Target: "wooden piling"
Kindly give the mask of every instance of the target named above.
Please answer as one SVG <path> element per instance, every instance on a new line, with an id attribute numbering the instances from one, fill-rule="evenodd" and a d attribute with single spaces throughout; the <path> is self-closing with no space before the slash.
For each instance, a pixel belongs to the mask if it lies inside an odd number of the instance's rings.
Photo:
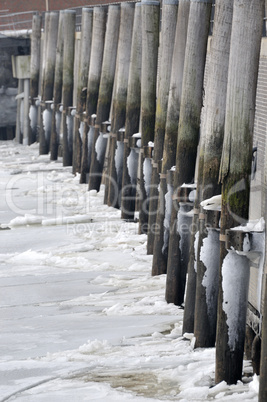
<path id="1" fill-rule="evenodd" d="M 152 276 L 156 275 L 165 274 L 167 270 L 168 241 L 169 235 L 169 230 L 168 226 L 170 223 L 166 214 L 166 208 L 165 197 L 168 191 L 167 173 L 175 164 L 175 159 L 177 143 L 178 127 L 181 99 L 184 64 L 188 22 L 190 6 L 190 0 L 180 0 L 178 10 L 174 48 L 172 66 L 168 106 L 166 123 L 164 144 L 162 164 L 160 172 L 160 188 L 158 202 L 153 253 L 152 270 Z M 171 183 L 169 183 L 169 189 L 172 190 Z M 169 195 L 171 198 L 171 191 Z"/>
<path id="2" fill-rule="evenodd" d="M 40 90 L 41 98 L 41 100 L 43 95 L 44 89 L 45 69 L 46 58 L 47 46 L 49 29 L 50 19 L 50 12 L 46 12 L 44 18 L 44 30 L 42 35 L 41 36 L 42 40 L 41 41 L 41 65 L 40 72 L 41 78 L 40 76 L 41 81 Z"/>
<path id="3" fill-rule="evenodd" d="M 59 15 L 58 12 L 50 12 L 49 21 L 47 26 L 45 26 L 45 30 L 48 30 L 46 44 L 44 67 L 43 87 L 43 91 L 41 95 L 41 120 L 39 136 L 39 151 L 40 155 L 44 154 L 48 154 L 49 150 L 51 131 L 51 126 L 45 122 L 50 119 L 44 119 L 44 113 L 46 109 L 46 101 L 52 101 L 53 94 L 54 78 L 56 59 L 56 48 L 55 44 L 57 40 Z"/>
<path id="4" fill-rule="evenodd" d="M 63 130 L 63 166 L 72 166 L 72 145 L 73 141 L 72 134 L 68 128 L 68 108 L 72 106 L 73 90 L 73 80 L 74 58 L 74 54 L 75 34 L 76 12 L 73 10 L 65 10 L 64 15 L 64 39 L 63 62 L 63 71 L 62 94 L 62 98 L 63 110 L 62 114 Z"/>
<path id="5" fill-rule="evenodd" d="M 17 106 L 16 125 L 16 137 L 15 135 L 16 140 L 18 143 L 22 143 L 23 136 L 22 129 L 23 131 L 22 125 L 22 121 L 21 117 L 22 113 L 22 104 L 23 106 L 22 98 L 20 95 L 17 100 Z M 24 80 L 20 79 L 18 81 L 18 95 L 22 93 L 23 93 L 23 81 Z"/>
<path id="6" fill-rule="evenodd" d="M 115 73 L 118 42 L 120 22 L 120 5 L 110 5 L 108 8 L 108 15 L 103 58 L 101 76 L 98 99 L 96 118 L 94 129 L 94 135 L 92 147 L 90 172 L 89 179 L 89 190 L 95 189 L 95 190 L 99 191 L 102 178 L 102 173 L 107 142 L 107 140 L 101 132 L 101 124 L 108 120 L 110 111 Z M 83 173 L 83 169 L 82 167 L 81 178 L 81 182 L 85 182 L 87 176 Z"/>
<path id="7" fill-rule="evenodd" d="M 156 106 L 157 73 L 158 61 L 159 31 L 160 1 L 155 1 L 143 0 L 141 4 L 142 20 L 142 61 L 141 84 L 141 139 L 142 149 L 140 150 L 139 165 L 139 170 L 137 182 L 137 198 L 140 206 L 139 213 L 139 233 L 147 233 L 148 225 L 149 201 L 149 187 L 151 177 L 149 173 L 151 169 L 151 159 L 144 156 L 144 147 L 147 147 L 149 143 L 154 141 Z"/>
<path id="8" fill-rule="evenodd" d="M 196 158 L 199 136 L 200 116 L 202 104 L 204 70 L 206 58 L 207 43 L 209 30 L 212 0 L 203 1 L 195 0 L 191 1 L 188 25 L 187 39 L 184 68 L 182 95 L 180 113 L 178 131 L 178 137 L 176 155 L 176 168 L 174 178 L 174 189 L 170 225 L 170 232 L 169 247 L 167 269 L 166 292 L 166 301 L 181 305 L 184 300 L 184 296 L 187 268 L 186 261 L 183 257 L 179 246 L 180 238 L 176 224 L 179 211 L 179 201 L 177 198 L 179 188 L 184 183 L 193 183 L 194 179 Z"/>
<path id="9" fill-rule="evenodd" d="M 233 251 L 227 251 L 225 245 L 226 230 L 245 222 L 248 220 L 249 206 L 250 180 L 252 154 L 252 144 L 256 91 L 263 18 L 263 11 L 264 1 L 235 0 L 234 4 L 228 79 L 226 107 L 225 132 L 220 170 L 220 179 L 222 183 L 222 202 L 220 238 L 221 242 L 220 257 L 220 274 L 216 346 L 216 364 L 215 379 L 216 383 L 224 381 L 231 385 L 241 379 L 245 336 L 248 285 L 249 279 L 249 265 L 247 257 L 239 255 Z M 230 284 L 234 282 L 234 292 L 229 291 Z"/>
<path id="10" fill-rule="evenodd" d="M 267 246 L 266 242 L 267 238 L 265 235 L 265 255 L 264 274 L 264 278 L 262 282 L 262 289 L 263 287 L 262 293 L 263 297 L 262 299 L 263 311 L 261 311 L 262 317 L 262 321 L 261 336 L 262 340 L 261 345 L 260 370 L 259 389 L 259 402 L 263 402 L 267 400 L 267 313 L 266 315 L 267 307 L 267 291 L 266 258 L 266 254 Z M 266 187 L 267 179 L 267 161 L 265 157 L 264 170 L 264 178 L 263 191 L 263 195 L 264 215 L 265 223 L 267 220 L 266 212 L 267 210 L 267 185 Z M 267 12 L 267 3 L 265 0 L 265 9 Z M 266 17 L 266 11 L 265 14 Z"/>
<path id="11" fill-rule="evenodd" d="M 119 36 L 118 49 L 116 65 L 116 74 L 115 89 L 112 102 L 111 131 L 110 135 L 109 164 L 108 174 L 105 189 L 105 197 L 104 201 L 110 206 L 116 207 L 118 208 L 120 204 L 120 195 L 122 183 L 123 140 L 118 137 L 120 129 L 124 127 L 125 123 L 127 94 L 128 82 L 130 63 L 132 37 L 135 3 L 121 3 L 120 31 Z"/>
<path id="12" fill-rule="evenodd" d="M 162 7 L 162 24 L 160 40 L 160 59 L 158 77 L 158 85 L 156 109 L 155 129 L 154 140 L 154 148 L 152 166 L 152 173 L 150 186 L 149 209 L 148 226 L 147 249 L 147 254 L 153 254 L 153 250 L 155 235 L 155 226 L 157 214 L 158 200 L 159 193 L 158 189 L 160 181 L 159 170 L 158 168 L 163 156 L 163 152 L 166 122 L 167 116 L 168 98 L 170 86 L 172 64 L 173 52 L 175 37 L 177 18 L 178 0 L 163 0 Z"/>
<path id="13" fill-rule="evenodd" d="M 198 203 L 221 193 L 221 187 L 218 182 L 220 162 L 223 143 L 228 71 L 233 7 L 233 0 L 217 0 L 216 4 L 207 78 L 207 84 L 205 90 L 204 107 L 202 113 L 202 119 L 201 134 L 204 138 L 199 157 L 198 184 L 200 196 L 195 204 L 195 208 L 200 208 L 199 223 L 199 239 L 198 244 L 195 316 L 194 333 L 196 340 L 195 347 L 211 347 L 215 346 L 217 313 L 217 303 L 219 280 L 219 228 L 212 227 L 212 215 L 207 227 L 205 220 L 205 212 Z"/>
<path id="14" fill-rule="evenodd" d="M 30 75 L 30 118 L 29 141 L 29 145 L 35 142 L 37 138 L 37 107 L 35 103 L 39 93 L 40 62 L 41 40 L 41 31 L 42 19 L 41 15 L 37 14 L 33 15 L 32 23 L 31 46 L 31 52 Z"/>
<path id="15" fill-rule="evenodd" d="M 63 61 L 64 39 L 64 11 L 60 11 L 59 16 L 58 35 L 57 39 L 56 52 L 56 57 L 55 72 L 53 94 L 53 107 L 51 128 L 50 151 L 50 160 L 57 160 L 60 135 L 61 119 L 61 113 L 59 109 L 62 98 L 63 67 Z"/>
<path id="16" fill-rule="evenodd" d="M 137 168 L 138 160 L 138 154 L 136 150 L 130 147 L 129 140 L 131 136 L 139 131 L 141 95 L 141 68 L 142 46 L 142 34 L 140 29 L 141 11 L 141 3 L 136 3 L 135 10 L 133 30 L 131 50 L 130 65 L 128 86 L 127 93 L 126 118 L 125 127 L 124 150 L 123 161 L 122 193 L 121 202 L 121 218 L 130 220 L 134 219 L 136 191 Z"/>
<path id="17" fill-rule="evenodd" d="M 260 402 L 265 402 L 267 399 L 267 338 L 267 314 L 265 313 L 267 308 L 267 290 L 266 292 L 267 286 L 267 276 L 265 272 L 264 289 L 265 289 L 264 296 L 264 307 L 262 323 L 262 344 L 261 351 L 260 368 L 259 401 Z M 265 196 L 266 198 L 266 194 L 265 192 Z M 266 193 L 266 188 L 265 191 Z"/>
<path id="18" fill-rule="evenodd" d="M 29 115 L 29 111 L 30 87 L 30 80 L 28 79 L 24 79 L 24 99 L 23 104 L 24 108 L 23 125 L 23 144 L 25 145 L 29 145 L 30 126 Z"/>
<path id="19" fill-rule="evenodd" d="M 105 39 L 107 17 L 107 7 L 95 7 L 93 14 L 93 22 L 92 43 L 91 54 L 87 87 L 86 109 L 84 117 L 82 140 L 82 144 L 79 144 L 78 153 L 80 150 L 80 156 L 78 156 L 79 162 L 77 166 L 78 169 L 81 173 L 81 182 L 85 183 L 89 178 L 85 179 L 88 175 L 90 166 L 94 133 L 94 129 L 90 121 L 90 117 L 97 112 L 97 106 L 101 76 Z"/>
<path id="20" fill-rule="evenodd" d="M 93 8 L 83 8 L 82 11 L 81 39 L 79 57 L 79 67 L 77 87 L 76 109 L 76 113 L 74 121 L 74 145 L 73 168 L 73 173 L 80 172 L 81 156 L 81 152 L 82 142 L 80 132 L 81 124 L 83 124 L 83 114 L 85 110 L 86 104 L 86 98 L 87 90 L 84 89 L 87 87 L 89 70 L 91 51 L 92 36 L 93 18 Z"/>

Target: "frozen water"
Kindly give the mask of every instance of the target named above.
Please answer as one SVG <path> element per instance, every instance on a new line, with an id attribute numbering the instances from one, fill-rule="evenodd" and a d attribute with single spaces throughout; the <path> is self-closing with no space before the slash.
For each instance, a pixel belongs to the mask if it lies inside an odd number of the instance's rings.
<path id="1" fill-rule="evenodd" d="M 131 184 L 134 185 L 136 184 L 137 178 L 138 160 L 139 156 L 135 149 L 131 149 L 130 152 L 129 156 L 127 158 L 127 165 L 129 176 L 130 176 Z"/>
<path id="2" fill-rule="evenodd" d="M 99 163 L 102 163 L 104 160 L 106 148 L 107 142 L 107 140 L 104 136 L 102 132 L 100 132 L 98 137 L 96 141 L 95 148 L 96 153 L 97 155 L 97 159 Z"/>
<path id="3" fill-rule="evenodd" d="M 193 350 L 190 338 L 182 336 L 183 310 L 164 301 L 166 275 L 151 277 L 152 256 L 146 254 L 146 235 L 138 235 L 138 223 L 126 222 L 120 219 L 120 211 L 103 204 L 104 187 L 98 192 L 88 192 L 87 184 L 79 184 L 79 177 L 72 175 L 71 168 L 63 167 L 60 159 L 56 162 L 51 162 L 48 155 L 38 156 L 38 143 L 27 147 L 10 142 L 0 142 L 0 223 L 12 229 L 1 230 L 0 263 L 1 307 L 0 358 L 0 400 L 31 401 L 90 401 L 117 402 L 134 401 L 138 402 L 171 401 L 258 401 L 258 377 L 247 377 L 245 381 L 232 386 L 222 383 L 214 386 L 215 348 Z M 251 374 L 251 362 L 244 361 L 245 375 Z M 52 225 L 41 224 L 50 220 L 54 220 Z"/>

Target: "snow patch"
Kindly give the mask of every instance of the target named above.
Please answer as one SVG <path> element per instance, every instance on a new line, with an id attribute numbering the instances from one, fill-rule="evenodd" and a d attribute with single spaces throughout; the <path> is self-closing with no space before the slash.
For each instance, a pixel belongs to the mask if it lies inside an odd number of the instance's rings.
<path id="1" fill-rule="evenodd" d="M 197 261 L 198 249 L 199 235 L 199 231 L 195 234 L 194 247 L 194 269 L 196 273 L 197 271 Z"/>
<path id="2" fill-rule="evenodd" d="M 217 195 L 203 201 L 199 204 L 206 210 L 211 210 L 220 211 L 221 209 L 221 195 Z"/>
<path id="3" fill-rule="evenodd" d="M 35 130 L 37 126 L 38 112 L 38 110 L 36 106 L 35 105 L 31 105 L 29 111 L 30 126 L 32 130 Z"/>
<path id="4" fill-rule="evenodd" d="M 43 124 L 45 135 L 45 137 L 48 144 L 50 140 L 50 139 L 52 123 L 52 114 L 51 110 L 47 110 L 46 108 L 43 113 Z"/>
<path id="5" fill-rule="evenodd" d="M 100 132 L 95 144 L 95 148 L 97 160 L 100 163 L 102 163 L 104 160 L 106 148 L 107 140 L 104 136 L 102 132 Z"/>
<path id="6" fill-rule="evenodd" d="M 137 181 L 137 177 L 138 161 L 139 156 L 135 149 L 131 148 L 129 156 L 127 158 L 127 167 L 131 182 L 132 185 L 135 185 Z"/>
<path id="7" fill-rule="evenodd" d="M 239 307 L 247 304 L 249 276 L 250 271 L 249 268 L 249 260 L 244 256 L 239 255 L 230 250 L 225 258 L 223 262 L 222 269 L 223 308 L 227 317 L 228 333 L 229 338 L 228 343 L 231 350 L 235 350 L 236 342 L 238 341 L 240 332 L 244 331 L 246 320 L 246 309 Z"/>
<path id="8" fill-rule="evenodd" d="M 121 141 L 117 141 L 117 145 L 115 153 L 115 166 L 118 179 L 120 177 L 122 177 L 123 163 L 124 145 L 125 144 Z"/>
<path id="9" fill-rule="evenodd" d="M 143 168 L 144 184 L 147 196 L 148 197 L 149 197 L 151 180 L 152 172 L 152 166 L 151 159 L 149 158 L 145 158 L 143 164 Z"/>
<path id="10" fill-rule="evenodd" d="M 219 277 L 220 259 L 220 252 L 219 231 L 208 229 L 208 236 L 203 240 L 203 244 L 200 250 L 200 261 L 202 261 L 206 268 L 206 272 L 205 273 L 202 281 L 202 285 L 206 288 L 206 300 L 209 318 L 216 317 L 217 304 L 218 284 Z"/>
<path id="11" fill-rule="evenodd" d="M 83 139 L 83 135 L 85 127 L 85 123 L 82 121 L 81 123 L 80 121 L 79 129 L 78 131 L 80 135 L 80 139 L 82 140 Z"/>
<path id="12" fill-rule="evenodd" d="M 170 226 L 171 218 L 172 198 L 173 192 L 173 188 L 174 187 L 169 184 L 167 184 L 167 192 L 165 195 L 165 207 L 164 226 L 163 245 L 162 250 L 162 254 L 165 254 L 167 249 L 168 249 L 169 240 Z"/>

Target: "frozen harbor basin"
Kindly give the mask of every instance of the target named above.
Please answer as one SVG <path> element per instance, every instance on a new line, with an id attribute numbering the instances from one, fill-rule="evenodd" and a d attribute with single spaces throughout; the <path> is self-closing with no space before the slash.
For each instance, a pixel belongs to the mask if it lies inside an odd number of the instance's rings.
<path id="1" fill-rule="evenodd" d="M 227 386 L 224 382 L 214 386 L 215 349 L 193 349 L 192 334 L 182 335 L 183 310 L 164 301 L 166 275 L 151 277 L 152 256 L 146 255 L 146 235 L 138 235 L 138 223 L 121 221 L 120 211 L 103 205 L 103 192 L 87 191 L 87 185 L 79 183 L 79 176 L 73 176 L 70 167 L 62 167 L 62 160 L 51 162 L 48 155 L 39 156 L 37 143 L 27 148 L 12 142 L 0 142 L 0 234 L 1 238 L 0 255 L 0 284 L 1 288 L 0 309 L 1 330 L 0 335 L 0 401 L 106 401 L 204 401 L 208 400 L 225 401 L 258 401 L 258 378 L 252 375 L 251 361 L 244 362 L 244 379 L 236 385 Z"/>

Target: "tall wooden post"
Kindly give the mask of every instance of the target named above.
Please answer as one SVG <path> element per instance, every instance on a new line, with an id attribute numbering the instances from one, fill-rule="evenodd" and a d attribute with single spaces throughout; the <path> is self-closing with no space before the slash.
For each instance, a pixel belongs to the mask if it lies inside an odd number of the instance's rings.
<path id="1" fill-rule="evenodd" d="M 201 137 L 203 134 L 202 146 L 200 151 L 198 177 L 198 187 L 200 187 L 198 202 L 212 197 L 221 193 L 221 187 L 218 183 L 219 169 L 223 142 L 228 72 L 233 6 L 232 0 L 217 0 L 215 11 L 214 24 L 208 68 L 207 83 L 205 90 L 204 107 L 202 115 Z M 196 339 L 195 347 L 211 347 L 215 346 L 217 313 L 217 303 L 219 280 L 219 224 L 217 228 L 211 224 L 216 221 L 216 212 L 211 211 L 206 217 L 203 208 L 198 205 L 200 209 L 199 222 L 199 233 L 197 263 L 197 273 L 194 334 Z M 206 225 L 204 217 L 209 218 Z"/>
<path id="2" fill-rule="evenodd" d="M 266 269 L 265 272 L 265 281 L 264 285 L 265 289 L 264 298 L 264 307 L 262 323 L 262 336 L 261 349 L 260 370 L 260 375 L 259 396 L 259 402 L 265 402 L 267 399 L 267 339 L 266 341 L 267 335 L 267 316 L 266 311 L 267 307 L 267 280 Z M 265 191 L 266 193 L 266 188 Z"/>
<path id="3" fill-rule="evenodd" d="M 110 134 L 109 163 L 108 175 L 105 190 L 105 200 L 109 206 L 117 207 L 118 209 L 120 202 L 120 194 L 122 182 L 123 141 L 119 141 L 118 134 L 120 129 L 125 126 L 126 109 L 127 93 L 130 61 L 132 37 L 135 3 L 121 3 L 120 33 L 119 34 L 118 51 L 116 65 L 116 74 L 115 89 L 112 102 L 111 133 Z"/>
<path id="4" fill-rule="evenodd" d="M 20 95 L 17 100 L 17 106 L 16 125 L 16 140 L 18 143 L 22 143 L 22 135 L 23 137 L 22 128 L 22 121 L 21 116 L 22 112 L 21 110 L 23 106 L 22 98 Z M 18 95 L 22 93 L 23 93 L 23 79 L 19 79 L 18 82 Z"/>
<path id="5" fill-rule="evenodd" d="M 108 9 L 108 15 L 105 39 L 104 51 L 100 83 L 96 117 L 93 142 L 92 147 L 91 162 L 89 180 L 89 190 L 95 189 L 95 190 L 99 191 L 102 178 L 102 173 L 104 162 L 107 140 L 101 131 L 101 123 L 103 123 L 109 119 L 115 73 L 117 53 L 120 22 L 120 5 L 110 5 Z M 85 178 L 82 179 L 83 173 L 82 169 L 81 180 L 85 180 Z"/>
<path id="6" fill-rule="evenodd" d="M 31 47 L 31 53 L 30 76 L 30 113 L 29 111 L 30 119 L 29 141 L 29 145 L 35 142 L 37 138 L 37 107 L 35 103 L 39 93 L 39 87 L 40 65 L 40 60 L 41 38 L 41 33 L 42 17 L 38 14 L 34 14 L 32 21 Z"/>
<path id="7" fill-rule="evenodd" d="M 56 47 L 55 45 L 57 40 L 59 16 L 58 12 L 50 12 L 49 21 L 48 26 L 45 26 L 45 30 L 48 30 L 47 37 L 45 55 L 44 67 L 43 88 L 41 103 L 41 109 L 42 113 L 41 120 L 39 138 L 39 150 L 40 154 L 47 154 L 49 151 L 50 139 L 51 133 L 50 114 L 51 112 L 46 109 L 47 104 L 45 103 L 48 101 L 52 101 L 53 94 L 54 78 L 56 59 Z"/>
<path id="8" fill-rule="evenodd" d="M 63 61 L 64 39 L 64 11 L 60 11 L 59 18 L 58 35 L 57 39 L 56 52 L 55 77 L 54 78 L 53 101 L 52 123 L 50 145 L 50 160 L 56 160 L 58 156 L 58 149 L 60 136 L 61 118 L 61 113 L 59 109 L 62 98 L 63 67 Z"/>
<path id="9" fill-rule="evenodd" d="M 137 152 L 130 147 L 129 140 L 131 136 L 139 131 L 141 95 L 141 68 L 142 46 L 142 33 L 140 29 L 141 11 L 141 3 L 136 3 L 135 8 L 133 31 L 131 50 L 130 65 L 128 86 L 127 93 L 126 118 L 125 127 L 124 150 L 123 161 L 122 195 L 121 200 L 121 215 L 122 219 L 134 219 L 136 187 L 138 156 Z"/>
<path id="10" fill-rule="evenodd" d="M 139 233 L 147 233 L 148 225 L 149 201 L 149 188 L 151 177 L 150 173 L 152 168 L 151 159 L 145 156 L 144 152 L 149 143 L 154 141 L 156 106 L 157 73 L 158 61 L 159 31 L 160 2 L 156 1 L 142 0 L 142 62 L 141 85 L 141 139 L 142 149 L 140 150 L 139 167 L 139 176 L 137 180 L 137 196 L 140 207 L 139 212 Z"/>
<path id="11" fill-rule="evenodd" d="M 24 79 L 24 103 L 23 101 L 24 109 L 23 128 L 23 144 L 25 145 L 29 145 L 29 134 L 30 129 L 29 114 L 29 107 L 30 87 L 30 80 L 28 79 Z"/>
<path id="12" fill-rule="evenodd" d="M 187 39 L 184 69 L 182 95 L 179 121 L 176 157 L 176 168 L 174 178 L 174 190 L 171 214 L 169 248 L 167 269 L 166 292 L 166 301 L 179 305 L 183 303 L 185 287 L 187 267 L 187 262 L 180 250 L 180 234 L 178 233 L 176 224 L 179 212 L 179 202 L 178 197 L 179 187 L 186 183 L 193 183 L 194 179 L 196 158 L 199 136 L 200 116 L 202 104 L 204 70 L 206 58 L 207 41 L 209 31 L 212 0 L 203 1 L 197 0 L 191 1 L 188 25 Z"/>
<path id="13" fill-rule="evenodd" d="M 48 37 L 50 20 L 50 12 L 46 12 L 45 14 L 44 21 L 44 31 L 42 36 L 41 47 L 41 66 L 40 70 L 41 80 L 40 90 L 41 98 L 42 99 L 44 89 L 45 71 L 46 56 L 47 48 Z"/>
<path id="14" fill-rule="evenodd" d="M 80 132 L 83 128 L 83 114 L 85 110 L 86 104 L 86 97 L 87 91 L 84 90 L 87 86 L 91 52 L 92 33 L 93 21 L 93 8 L 82 8 L 82 19 L 81 34 L 79 71 L 78 75 L 77 90 L 76 109 L 76 113 L 74 123 L 74 146 L 75 150 L 73 160 L 73 173 L 80 172 L 81 156 L 81 150 L 82 144 Z"/>
<path id="15" fill-rule="evenodd" d="M 63 62 L 63 73 L 62 94 L 63 112 L 62 116 L 63 122 L 63 166 L 72 166 L 72 142 L 73 144 L 72 132 L 68 128 L 68 123 L 67 119 L 68 109 L 72 105 L 73 91 L 73 80 L 74 58 L 75 30 L 76 16 L 76 12 L 73 10 L 65 10 L 64 15 L 64 39 Z"/>
<path id="16" fill-rule="evenodd" d="M 79 160 L 79 164 L 77 165 L 78 171 L 81 171 L 81 182 L 83 183 L 87 182 L 86 177 L 88 174 L 91 162 L 92 146 L 93 145 L 94 129 L 90 123 L 90 119 L 91 115 L 95 114 L 97 110 L 97 106 L 101 76 L 105 39 L 107 12 L 107 7 L 95 7 L 93 15 L 93 23 L 92 42 L 91 55 L 89 69 L 89 73 L 87 85 L 86 112 L 85 110 L 82 137 L 82 144 L 79 144 L 78 153 L 80 150 Z"/>
<path id="17" fill-rule="evenodd" d="M 163 154 L 166 121 L 167 115 L 168 98 L 170 86 L 173 52 L 175 38 L 178 4 L 178 0 L 163 0 L 162 7 L 162 24 L 160 40 L 160 56 L 157 100 L 156 109 L 155 131 L 154 142 L 154 146 L 152 166 L 152 173 L 150 187 L 149 208 L 148 227 L 147 250 L 147 254 L 153 254 L 153 249 L 155 234 L 155 226 L 157 214 L 158 200 L 159 193 L 158 189 L 160 180 L 159 172 L 160 173 L 159 167 Z"/>
<path id="18" fill-rule="evenodd" d="M 257 78 L 262 30 L 264 0 L 257 0 L 252 3 L 248 0 L 235 0 L 234 4 L 228 79 L 226 107 L 225 133 L 220 171 L 220 179 L 222 183 L 222 202 L 220 238 L 221 242 L 220 259 L 220 275 L 216 345 L 216 366 L 215 379 L 216 383 L 225 381 L 229 384 L 235 383 L 241 379 L 245 336 L 248 285 L 249 279 L 249 265 L 247 257 L 239 255 L 233 251 L 227 251 L 225 245 L 226 230 L 247 221 L 249 210 L 250 179 L 252 155 L 252 144 Z M 234 286 L 233 291 L 230 286 Z"/>
<path id="19" fill-rule="evenodd" d="M 262 326 L 261 335 L 262 339 L 261 346 L 260 371 L 259 397 L 259 402 L 264 402 L 267 398 L 267 313 L 266 315 L 267 307 L 267 277 L 266 262 L 265 262 L 264 273 L 263 287 L 264 291 L 262 319 Z M 267 202 L 267 161 L 265 157 L 264 170 L 264 185 L 263 190 L 264 198 L 264 202 L 263 202 L 265 214 L 264 213 L 265 223 L 267 220 L 266 212 Z M 265 0 L 265 19 L 267 14 L 267 0 Z M 266 242 L 267 238 L 265 235 L 265 251 L 267 248 Z M 267 28 L 267 20 L 265 20 L 265 28 Z M 266 251 L 265 252 L 265 261 L 266 261 Z"/>
<path id="20" fill-rule="evenodd" d="M 158 205 L 156 222 L 153 254 L 152 271 L 152 275 L 156 275 L 165 274 L 167 270 L 168 241 L 169 237 L 169 227 L 170 222 L 166 213 L 166 206 L 165 197 L 170 198 L 172 189 L 171 184 L 167 182 L 167 173 L 175 164 L 175 159 L 177 143 L 178 127 L 181 100 L 185 53 L 189 12 L 190 8 L 190 0 L 180 0 L 179 2 L 175 40 L 173 56 L 169 96 L 166 124 L 162 165 L 160 173 L 160 192 L 158 200 Z M 168 193 L 168 184 L 170 191 Z"/>

